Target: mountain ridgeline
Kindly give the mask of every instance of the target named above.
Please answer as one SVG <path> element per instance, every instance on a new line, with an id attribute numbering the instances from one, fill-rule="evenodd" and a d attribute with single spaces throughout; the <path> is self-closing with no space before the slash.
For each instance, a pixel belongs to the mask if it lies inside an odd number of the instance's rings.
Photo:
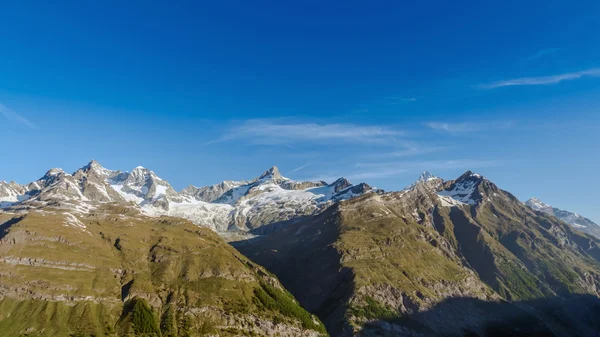
<path id="1" fill-rule="evenodd" d="M 597 225 L 582 216 L 554 208 L 534 199 L 523 203 L 482 176 L 469 171 L 455 180 L 446 181 L 427 173 L 402 191 L 385 192 L 363 183 L 355 185 L 342 177 L 332 183 L 286 179 L 275 166 L 252 180 L 224 182 L 206 187 L 190 186 L 177 193 L 168 182 L 142 166 L 128 172 L 108 170 L 94 160 L 72 174 L 54 168 L 36 181 L 25 185 L 0 181 L 0 335 L 5 336 L 472 336 L 599 336 L 600 327 L 600 243 Z"/>
<path id="2" fill-rule="evenodd" d="M 334 336 L 597 336 L 599 329 L 600 241 L 576 230 L 564 222 L 546 213 L 533 210 L 483 177 L 468 172 L 452 182 L 426 175 L 404 191 L 382 194 L 369 194 L 334 205 L 324 212 L 265 237 L 234 243 L 241 252 L 277 275 L 287 289 L 295 295 L 303 306 L 320 317 Z"/>
<path id="3" fill-rule="evenodd" d="M 600 227 L 589 219 L 584 217 L 579 214 L 556 208 L 547 204 L 536 198 L 531 198 L 524 203 L 536 211 L 540 211 L 546 213 L 564 221 L 576 229 L 585 233 L 595 236 L 596 238 L 600 238 Z"/>

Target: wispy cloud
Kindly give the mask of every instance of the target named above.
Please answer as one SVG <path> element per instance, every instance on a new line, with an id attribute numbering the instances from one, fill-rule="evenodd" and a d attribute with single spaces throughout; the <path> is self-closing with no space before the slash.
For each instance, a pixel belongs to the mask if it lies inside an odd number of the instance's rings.
<path id="1" fill-rule="evenodd" d="M 514 121 L 505 121 L 503 122 L 492 122 L 470 123 L 456 123 L 434 122 L 427 123 L 424 125 L 431 129 L 440 131 L 444 131 L 450 133 L 461 133 L 474 132 L 488 130 L 493 130 L 504 129 L 509 128 L 514 125 Z"/>
<path id="2" fill-rule="evenodd" d="M 0 114 L 1 114 L 7 119 L 11 121 L 23 124 L 31 128 L 36 128 L 36 126 L 27 119 L 4 105 L 0 103 Z"/>
<path id="3" fill-rule="evenodd" d="M 557 84 L 564 81 L 574 80 L 586 77 L 600 77 L 600 68 L 594 68 L 586 70 L 580 71 L 547 76 L 535 77 L 528 77 L 506 80 L 499 81 L 488 84 L 481 85 L 480 87 L 484 89 L 492 89 L 511 86 L 546 85 Z"/>
<path id="4" fill-rule="evenodd" d="M 408 102 L 414 102 L 420 99 L 421 99 L 421 97 L 411 96 L 391 96 L 387 97 L 383 97 L 383 104 L 386 105 L 396 105 Z"/>
<path id="5" fill-rule="evenodd" d="M 373 179 L 384 179 L 397 177 L 407 172 L 407 169 L 400 167 L 386 167 L 388 168 L 368 169 L 355 169 L 350 171 L 338 172 L 329 172 L 328 174 L 309 177 L 306 180 L 313 181 L 324 181 L 330 183 L 341 177 L 344 177 L 356 183 L 361 182 L 367 182 Z"/>
<path id="6" fill-rule="evenodd" d="M 449 132 L 463 132 L 476 131 L 480 129 L 477 125 L 470 123 L 448 123 L 436 122 L 426 123 L 426 126 L 432 129 L 437 130 L 441 130 Z"/>
<path id="7" fill-rule="evenodd" d="M 266 119 L 255 119 L 245 121 L 240 124 L 227 129 L 221 138 L 211 142 L 212 143 L 239 140 L 249 140 L 254 143 L 265 144 L 283 144 L 295 142 L 314 142 L 331 141 L 349 143 L 384 143 L 397 137 L 403 135 L 403 132 L 389 127 L 379 126 L 367 126 L 351 124 L 328 124 L 306 123 L 287 123 L 276 120 Z"/>
<path id="8" fill-rule="evenodd" d="M 290 173 L 295 173 L 300 171 L 304 169 L 309 166 L 309 164 L 305 164 L 305 165 L 300 166 L 292 170 Z"/>
<path id="9" fill-rule="evenodd" d="M 415 156 L 429 154 L 442 151 L 447 149 L 447 147 L 437 146 L 432 146 L 413 143 L 407 143 L 403 144 L 403 148 L 392 151 L 373 155 L 376 157 L 383 158 L 381 157 L 390 158 L 394 158 Z"/>
<path id="10" fill-rule="evenodd" d="M 559 51 L 559 48 L 546 48 L 544 49 L 538 50 L 537 52 L 523 59 L 523 61 L 527 62 L 531 61 L 550 55 L 554 54 Z"/>

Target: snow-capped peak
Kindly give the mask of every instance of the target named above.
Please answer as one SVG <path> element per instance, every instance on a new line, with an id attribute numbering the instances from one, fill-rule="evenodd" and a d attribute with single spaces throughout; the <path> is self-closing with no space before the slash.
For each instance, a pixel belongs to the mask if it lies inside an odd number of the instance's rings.
<path id="1" fill-rule="evenodd" d="M 540 200 L 536 198 L 531 198 L 525 202 L 526 205 L 535 210 L 540 211 L 545 211 L 552 210 L 553 207 L 549 205 L 544 203 Z"/>
<path id="2" fill-rule="evenodd" d="M 440 186 L 443 182 L 443 180 L 442 179 L 438 177 L 433 175 L 427 171 L 423 171 L 417 180 L 409 186 L 403 189 L 405 190 L 402 191 L 406 191 L 414 189 L 417 186 L 425 186 L 429 188 L 436 188 Z"/>
<path id="3" fill-rule="evenodd" d="M 46 172 L 44 176 L 37 180 L 44 186 L 47 186 L 51 184 L 62 177 L 63 176 L 68 176 L 68 174 L 60 168 L 53 168 Z"/>
<path id="4" fill-rule="evenodd" d="M 427 171 L 423 171 L 425 172 L 422 172 L 418 180 L 418 181 L 425 182 L 433 180 L 440 179 L 439 177 L 435 176 L 429 172 Z"/>
<path id="5" fill-rule="evenodd" d="M 481 175 L 468 171 L 467 171 L 452 183 L 452 185 L 445 189 L 437 193 L 441 200 L 443 206 L 453 206 L 463 204 L 475 205 L 483 198 L 479 190 L 479 185 L 486 180 Z"/>
<path id="6" fill-rule="evenodd" d="M 95 160 L 91 160 L 87 165 L 81 168 L 82 171 L 89 174 L 92 173 L 100 177 L 105 179 L 115 174 L 117 174 L 121 172 L 116 172 L 105 168 L 101 165 Z"/>
<path id="7" fill-rule="evenodd" d="M 145 182 L 148 180 L 164 181 L 159 177 L 152 171 L 146 168 L 141 166 L 138 166 L 132 170 L 127 179 L 128 182 L 133 183 L 141 183 Z"/>
<path id="8" fill-rule="evenodd" d="M 467 179 L 468 180 L 485 180 L 485 177 L 477 173 L 475 173 L 469 170 L 470 171 L 467 171 L 456 180 L 458 181 Z"/>
<path id="9" fill-rule="evenodd" d="M 53 177 L 66 172 L 60 168 L 53 168 L 48 171 L 47 172 L 44 176 L 45 177 Z"/>
<path id="10" fill-rule="evenodd" d="M 249 181 L 225 181 L 211 186 L 197 187 L 191 185 L 178 193 L 167 182 L 145 167 L 139 166 L 128 172 L 107 170 L 94 159 L 84 166 L 71 175 L 59 169 L 50 170 L 43 178 L 26 186 L 13 186 L 7 183 L 0 184 L 0 208 L 11 207 L 22 202 L 29 202 L 23 206 L 30 207 L 53 204 L 58 207 L 75 208 L 94 208 L 98 203 L 119 202 L 134 202 L 145 213 L 149 215 L 167 214 L 184 217 L 200 224 L 225 232 L 228 228 L 249 229 L 257 226 L 294 219 L 300 215 L 315 214 L 335 202 L 352 198 L 371 192 L 380 192 L 365 184 L 353 185 L 345 178 L 341 178 L 330 184 L 323 181 L 297 181 L 283 177 L 275 165 L 256 178 Z"/>
<path id="11" fill-rule="evenodd" d="M 274 179 L 277 180 L 287 180 L 287 178 L 286 178 L 281 175 L 277 166 L 272 166 L 271 168 L 266 171 L 260 176 L 259 176 L 258 180 Z"/>
<path id="12" fill-rule="evenodd" d="M 524 204 L 534 210 L 540 212 L 552 215 L 564 221 L 577 229 L 600 238 L 600 227 L 595 223 L 589 219 L 576 213 L 556 208 L 543 202 L 539 199 L 535 198 L 531 198 L 524 203 Z"/>
<path id="13" fill-rule="evenodd" d="M 83 167 L 84 170 L 97 169 L 105 169 L 94 159 L 92 159 L 87 165 Z"/>

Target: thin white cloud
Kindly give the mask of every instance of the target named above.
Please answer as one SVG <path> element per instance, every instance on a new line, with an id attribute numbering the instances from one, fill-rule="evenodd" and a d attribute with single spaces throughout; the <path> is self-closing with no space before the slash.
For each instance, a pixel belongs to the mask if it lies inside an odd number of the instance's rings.
<path id="1" fill-rule="evenodd" d="M 566 81 L 579 79 L 585 77 L 600 77 L 600 68 L 593 68 L 586 70 L 580 71 L 547 76 L 535 77 L 527 77 L 507 80 L 499 81 L 488 84 L 481 85 L 480 87 L 484 89 L 492 89 L 504 87 L 515 86 L 545 85 L 557 84 Z"/>
<path id="2" fill-rule="evenodd" d="M 240 140 L 248 140 L 254 143 L 265 144 L 283 144 L 297 142 L 324 142 L 365 143 L 385 143 L 390 141 L 403 134 L 401 131 L 387 127 L 381 126 L 366 126 L 351 124 L 328 124 L 306 123 L 287 123 L 275 120 L 267 119 L 252 119 L 227 129 L 223 136 L 217 140 L 210 143 Z"/>
<path id="3" fill-rule="evenodd" d="M 375 154 L 374 157 L 397 158 L 402 157 L 406 157 L 422 155 L 429 154 L 440 151 L 447 150 L 447 147 L 437 146 L 430 146 L 413 143 L 412 144 L 406 143 L 403 149 L 395 150 L 396 151 L 387 152 L 380 154 Z"/>
<path id="4" fill-rule="evenodd" d="M 450 133 L 461 133 L 474 132 L 488 130 L 492 130 L 505 129 L 509 128 L 514 125 L 514 121 L 506 121 L 502 122 L 492 122 L 470 123 L 456 123 L 434 122 L 426 123 L 425 126 L 434 130 L 443 131 Z"/>
<path id="5" fill-rule="evenodd" d="M 476 131 L 480 129 L 477 125 L 470 123 L 448 123 L 436 122 L 426 123 L 426 126 L 432 129 L 437 130 L 442 130 L 448 132 L 465 132 Z"/>
<path id="6" fill-rule="evenodd" d="M 7 119 L 11 121 L 23 124 L 31 128 L 36 128 L 36 126 L 27 119 L 4 105 L 0 103 L 0 114 L 1 114 Z"/>
<path id="7" fill-rule="evenodd" d="M 386 102 L 384 102 L 384 105 L 396 105 L 408 102 L 414 102 L 420 99 L 420 97 L 410 96 L 391 96 L 389 97 L 385 97 L 382 99 Z"/>
<path id="8" fill-rule="evenodd" d="M 305 164 L 305 165 L 300 166 L 292 170 L 290 173 L 294 173 L 302 170 L 309 166 L 309 164 Z"/>
<path id="9" fill-rule="evenodd" d="M 355 183 L 359 183 L 364 182 L 369 183 L 369 180 L 390 178 L 397 177 L 408 171 L 407 169 L 399 167 L 386 167 L 388 168 L 383 168 L 362 170 L 360 169 L 352 171 L 341 172 L 337 173 L 339 174 L 331 173 L 324 175 L 320 175 L 307 178 L 307 180 L 312 181 L 324 181 L 330 183 L 336 180 L 341 177 L 344 177 Z"/>
<path id="10" fill-rule="evenodd" d="M 522 60 L 528 62 L 553 54 L 559 51 L 559 48 L 547 48 L 539 50 L 537 52 Z"/>

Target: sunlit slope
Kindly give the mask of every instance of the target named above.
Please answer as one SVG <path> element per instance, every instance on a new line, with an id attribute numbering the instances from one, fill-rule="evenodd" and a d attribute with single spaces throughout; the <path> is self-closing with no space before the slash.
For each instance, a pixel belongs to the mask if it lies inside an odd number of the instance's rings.
<path id="1" fill-rule="evenodd" d="M 1 268 L 0 289 L 0 336 L 10 336 L 133 335 L 191 336 L 214 335 L 223 336 L 246 335 L 295 335 L 316 336 L 324 332 L 323 325 L 299 306 L 292 296 L 283 289 L 276 278 L 238 253 L 211 230 L 198 227 L 185 220 L 165 217 L 153 218 L 141 216 L 137 211 L 118 206 L 106 206 L 88 215 L 49 210 L 35 211 L 24 214 L 2 214 L 0 257 Z"/>

